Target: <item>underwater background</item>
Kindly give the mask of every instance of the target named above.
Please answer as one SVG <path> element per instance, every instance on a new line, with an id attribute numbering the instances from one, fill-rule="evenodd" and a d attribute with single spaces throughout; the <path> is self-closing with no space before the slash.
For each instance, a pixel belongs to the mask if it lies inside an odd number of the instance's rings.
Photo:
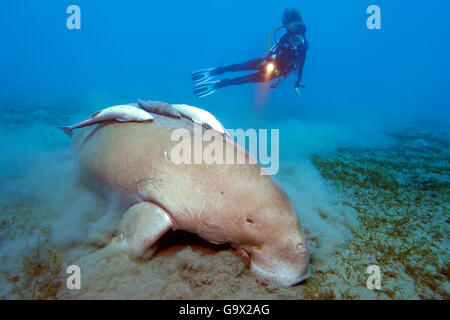
<path id="1" fill-rule="evenodd" d="M 449 223 L 450 99 L 448 76 L 450 72 L 450 3 L 443 1 L 322 0 L 310 1 L 218 1 L 32 1 L 18 0 L 2 4 L 0 12 L 0 131 L 2 155 L 0 159 L 0 296 L 5 299 L 99 298 L 200 299 L 448 299 L 450 291 Z M 92 193 L 80 183 L 71 153 L 71 141 L 57 126 L 72 124 L 105 107 L 133 102 L 140 98 L 188 104 L 209 110 L 226 128 L 280 128 L 280 171 L 275 177 L 294 202 L 311 248 L 312 277 L 298 286 L 285 288 L 255 278 L 229 248 L 212 249 L 203 243 L 187 245 L 159 255 L 150 261 L 133 261 L 110 255 L 102 249 L 111 241 L 123 210 Z M 296 97 L 293 87 L 296 77 L 292 75 L 273 91 L 268 84 L 248 84 L 224 88 L 201 100 L 192 94 L 191 71 L 242 62 L 267 55 L 269 33 L 279 25 L 285 8 L 297 8 L 308 28 L 307 37 L 310 44 L 304 67 L 302 96 Z M 83 272 L 83 290 L 70 292 L 65 285 L 65 267 L 71 264 L 81 265 Z M 383 277 L 380 291 L 366 288 L 366 267 L 379 264 Z M 81 7 L 81 30 L 70 30 L 66 27 L 67 7 L 72 4 Z M 381 30 L 369 30 L 366 25 L 368 5 L 381 7 Z"/>

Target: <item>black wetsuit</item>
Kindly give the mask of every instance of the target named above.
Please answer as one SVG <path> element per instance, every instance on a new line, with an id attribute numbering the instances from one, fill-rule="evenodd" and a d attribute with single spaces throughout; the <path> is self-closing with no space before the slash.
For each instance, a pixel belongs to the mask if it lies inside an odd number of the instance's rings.
<path id="1" fill-rule="evenodd" d="M 233 79 L 225 79 L 215 84 L 215 88 L 222 88 L 226 86 L 235 85 L 246 83 L 266 82 L 281 77 L 280 80 L 286 78 L 288 74 L 292 71 L 298 70 L 298 77 L 296 83 L 296 87 L 301 85 L 302 74 L 307 50 L 309 45 L 304 35 L 302 36 L 302 40 L 299 46 L 295 49 L 288 40 L 292 34 L 286 33 L 270 51 L 266 57 L 254 59 L 241 64 L 235 64 L 224 67 L 220 67 L 215 70 L 216 75 L 231 71 L 235 71 L 258 70 L 258 72 Z M 269 74 L 267 73 L 266 68 L 267 64 L 272 61 L 272 57 L 275 57 L 274 61 L 275 70 Z"/>

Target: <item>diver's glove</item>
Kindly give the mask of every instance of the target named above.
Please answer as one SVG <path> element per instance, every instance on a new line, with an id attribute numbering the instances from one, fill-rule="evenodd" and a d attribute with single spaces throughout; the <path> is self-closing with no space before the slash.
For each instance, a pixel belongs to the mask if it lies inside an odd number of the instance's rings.
<path id="1" fill-rule="evenodd" d="M 295 86 L 294 84 L 294 89 L 298 97 L 299 96 L 300 96 L 301 93 L 300 88 L 304 88 L 305 87 L 300 81 L 296 81 Z"/>

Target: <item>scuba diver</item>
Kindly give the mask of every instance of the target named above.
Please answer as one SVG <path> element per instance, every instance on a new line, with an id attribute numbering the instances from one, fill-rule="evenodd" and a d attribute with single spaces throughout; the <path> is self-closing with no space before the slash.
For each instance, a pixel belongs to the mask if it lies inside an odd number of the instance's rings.
<path id="1" fill-rule="evenodd" d="M 261 58 L 257 58 L 241 64 L 235 64 L 223 67 L 203 69 L 192 73 L 192 80 L 194 84 L 194 94 L 198 97 L 204 97 L 213 93 L 218 89 L 232 85 L 239 85 L 245 83 L 255 83 L 272 81 L 277 78 L 277 81 L 270 86 L 275 89 L 292 71 L 298 70 L 298 76 L 294 86 L 296 94 L 300 96 L 300 87 L 304 87 L 301 81 L 306 54 L 309 44 L 305 37 L 306 27 L 300 14 L 296 9 L 285 9 L 282 20 L 283 24 L 274 29 L 269 37 L 269 52 L 267 56 Z M 248 70 L 255 70 L 259 72 L 236 78 L 217 80 L 215 76 L 221 75 L 226 72 L 241 71 L 246 71 Z M 273 32 L 283 27 L 287 30 L 281 39 L 270 49 L 270 38 Z"/>

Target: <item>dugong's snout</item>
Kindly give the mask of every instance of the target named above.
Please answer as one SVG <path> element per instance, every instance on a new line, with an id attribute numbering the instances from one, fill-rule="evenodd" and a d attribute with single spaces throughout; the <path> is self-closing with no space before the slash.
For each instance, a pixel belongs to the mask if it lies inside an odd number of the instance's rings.
<path id="1" fill-rule="evenodd" d="M 253 273 L 263 278 L 273 280 L 285 286 L 291 286 L 299 283 L 310 277 L 309 268 L 309 254 L 306 242 L 307 241 L 303 240 L 301 241 L 288 241 L 281 245 L 273 244 L 268 244 L 256 249 L 252 250 L 250 268 Z"/>
<path id="2" fill-rule="evenodd" d="M 286 194 L 280 192 L 279 200 L 275 202 L 276 206 L 268 204 L 263 210 L 259 211 L 258 219 L 255 222 L 257 228 L 253 234 L 252 244 L 242 248 L 246 250 L 250 256 L 250 266 L 251 272 L 261 277 L 275 281 L 284 286 L 292 286 L 308 278 L 309 276 L 309 251 L 307 241 L 301 228 L 296 211 Z"/>

